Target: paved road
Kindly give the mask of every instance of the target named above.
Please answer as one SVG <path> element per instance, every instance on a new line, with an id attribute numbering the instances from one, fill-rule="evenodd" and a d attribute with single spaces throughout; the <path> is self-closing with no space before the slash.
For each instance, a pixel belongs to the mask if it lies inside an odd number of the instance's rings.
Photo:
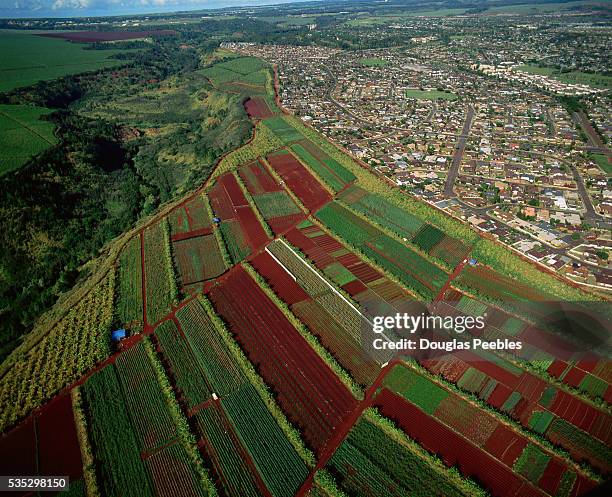
<path id="1" fill-rule="evenodd" d="M 472 123 L 474 114 L 474 109 L 470 106 L 467 113 L 462 132 L 457 141 L 453 158 L 448 174 L 447 179 L 445 184 L 444 195 L 448 198 L 455 196 L 454 189 L 454 185 L 459 172 L 461 162 L 465 149 L 467 140 Z"/>

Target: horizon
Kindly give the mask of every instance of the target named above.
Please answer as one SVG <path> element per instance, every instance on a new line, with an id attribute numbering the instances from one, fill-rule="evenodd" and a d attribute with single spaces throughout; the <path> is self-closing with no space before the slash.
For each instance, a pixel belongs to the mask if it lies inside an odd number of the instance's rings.
<path id="1" fill-rule="evenodd" d="M 167 14 L 236 8 L 243 8 L 282 5 L 293 3 L 303 3 L 309 1 L 325 1 L 323 0 L 14 0 L 0 0 L 0 19 L 14 20 L 23 19 L 51 19 L 105 17 L 126 16 L 139 16 Z"/>

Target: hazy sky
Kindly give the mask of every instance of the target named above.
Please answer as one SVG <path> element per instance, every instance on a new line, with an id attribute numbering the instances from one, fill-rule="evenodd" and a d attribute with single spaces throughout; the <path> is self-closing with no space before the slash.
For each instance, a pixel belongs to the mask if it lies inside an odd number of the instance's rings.
<path id="1" fill-rule="evenodd" d="M 85 16 L 94 15 L 119 15 L 132 13 L 143 13 L 164 12 L 180 10 L 189 10 L 238 6 L 254 6 L 272 4 L 289 3 L 297 0 L 0 0 L 0 18 Z"/>

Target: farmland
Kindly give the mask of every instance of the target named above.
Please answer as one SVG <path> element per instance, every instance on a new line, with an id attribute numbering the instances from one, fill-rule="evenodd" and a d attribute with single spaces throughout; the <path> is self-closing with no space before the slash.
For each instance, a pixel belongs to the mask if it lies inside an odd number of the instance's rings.
<path id="1" fill-rule="evenodd" d="M 183 102 L 195 110 L 221 97 L 210 95 L 228 88 L 253 133 L 250 141 L 218 158 L 213 171 L 196 165 L 194 188 L 187 195 L 166 196 L 151 183 L 138 192 L 147 202 L 146 219 L 112 242 L 84 268 L 75 299 L 63 294 L 51 325 L 14 352 L 0 376 L 0 456 L 22 444 L 15 466 L 40 471 L 55 471 L 54 426 L 62 426 L 66 441 L 69 474 L 87 495 L 152 495 L 224 497 L 465 496 L 580 496 L 603 481 L 610 474 L 612 375 L 608 361 L 594 355 L 578 362 L 568 350 L 555 356 L 525 309 L 510 302 L 533 303 L 582 293 L 533 266 L 519 282 L 518 262 L 494 244 L 430 206 L 390 187 L 326 138 L 276 106 L 272 62 L 217 49 L 207 52 L 179 26 L 183 50 L 201 81 Z M 497 351 L 471 351 L 416 361 L 372 351 L 373 316 L 403 315 L 481 316 L 486 324 L 477 337 L 521 339 L 529 362 Z M 146 79 L 148 106 L 155 107 L 157 96 L 172 94 L 183 80 L 182 68 L 164 80 Z M 122 125 L 117 127 L 134 152 L 149 134 L 164 141 L 166 129 Z M 386 59 L 361 58 L 368 71 L 382 71 Z M 119 343 L 110 343 L 110 330 L 125 326 L 129 335 Z M 248 24 L 226 19 L 236 38 L 249 31 Z M 178 141 L 168 145 L 168 155 L 181 155 Z M 136 158 L 129 166 L 144 175 Z M 196 112 L 197 126 L 208 126 Z M 164 170 L 168 182 L 176 171 Z"/>
<path id="2" fill-rule="evenodd" d="M 144 249 L 144 259 L 146 290 L 147 318 L 148 323 L 153 324 L 163 317 L 170 309 L 177 297 L 176 283 L 170 255 L 169 240 L 169 235 L 167 227 L 167 220 L 145 230 L 143 237 Z"/>
<path id="3" fill-rule="evenodd" d="M 401 426 L 404 430 L 431 451 L 441 454 L 443 460 L 448 466 L 457 464 L 463 475 L 475 477 L 494 493 L 508 495 L 523 495 L 527 488 L 536 494 L 552 493 L 561 483 L 561 479 L 567 477 L 587 488 L 595 486 L 595 482 L 583 474 L 576 474 L 571 465 L 542 446 L 534 443 L 519 432 L 514 431 L 502 423 L 493 415 L 478 411 L 478 407 L 470 404 L 446 389 L 433 383 L 430 379 L 409 369 L 397 367 L 384 383 L 389 388 L 380 394 L 375 403 L 383 415 L 387 415 Z M 418 428 L 413 424 L 406 423 L 408 419 L 423 419 Z M 481 466 L 473 465 L 478 461 L 487 463 L 487 472 Z"/>
<path id="4" fill-rule="evenodd" d="M 211 291 L 211 298 L 216 309 L 226 322 L 239 343 L 245 348 L 247 356 L 258 370 L 266 382 L 270 384 L 278 396 L 278 402 L 288 416 L 303 432 L 306 443 L 316 451 L 321 448 L 333 430 L 354 404 L 352 396 L 263 292 L 245 271 L 238 267 L 224 283 Z M 305 379 L 297 381 L 300 376 Z"/>
<path id="5" fill-rule="evenodd" d="M 0 91 L 5 91 L 33 84 L 41 80 L 50 80 L 67 75 L 120 65 L 122 61 L 111 57 L 124 51 L 120 50 L 86 50 L 86 46 L 75 44 L 59 39 L 51 39 L 18 31 L 2 30 L 0 34 L 0 51 L 3 55 L 0 65 Z"/>
<path id="6" fill-rule="evenodd" d="M 110 351 L 109 333 L 113 316 L 114 273 L 111 273 L 62 318 L 52 328 L 39 342 L 33 345 L 28 355 L 17 355 L 0 380 L 0 403 L 1 407 L 0 427 L 5 428 L 12 425 L 35 408 L 46 402 L 61 389 L 91 369 L 97 363 L 107 357 Z"/>
<path id="7" fill-rule="evenodd" d="M 115 366 L 108 366 L 94 375 L 83 387 L 83 396 L 93 450 L 96 458 L 103 490 L 106 495 L 116 495 L 126 491 L 140 495 L 154 495 L 162 488 L 171 488 L 171 481 L 181 484 L 176 490 L 177 495 L 206 495 L 206 481 L 200 481 L 198 468 L 188 453 L 192 448 L 189 441 L 179 434 L 179 428 L 171 411 L 176 407 L 157 379 L 156 366 L 145 349 L 146 345 L 140 344 L 121 357 L 123 361 Z"/>
<path id="8" fill-rule="evenodd" d="M 32 157 L 42 152 L 58 142 L 54 134 L 54 124 L 41 118 L 52 113 L 51 109 L 18 105 L 0 105 L 0 148 L 3 152 L 0 161 L 0 175 L 22 166 Z"/>
<path id="9" fill-rule="evenodd" d="M 323 208 L 317 213 L 317 217 L 331 230 L 338 236 L 370 258 L 401 280 L 408 287 L 427 299 L 433 298 L 446 279 L 446 275 L 443 270 L 393 238 L 388 236 L 372 225 L 361 219 L 339 204 L 334 202 Z"/>
<path id="10" fill-rule="evenodd" d="M 142 274 L 141 251 L 141 242 L 140 237 L 132 237 L 121 254 L 119 261 L 119 265 L 117 277 L 118 281 L 116 312 L 117 317 L 119 321 L 125 324 L 132 323 L 134 328 L 139 329 L 142 325 L 143 316 L 142 299 Z"/>

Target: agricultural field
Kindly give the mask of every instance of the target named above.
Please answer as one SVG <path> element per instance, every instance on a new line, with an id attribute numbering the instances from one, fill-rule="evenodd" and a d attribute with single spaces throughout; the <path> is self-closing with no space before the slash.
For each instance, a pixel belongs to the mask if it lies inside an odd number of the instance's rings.
<path id="1" fill-rule="evenodd" d="M 377 228 L 349 211 L 337 202 L 333 202 L 320 210 L 317 214 L 318 219 L 328 228 L 343 240 L 360 251 L 403 282 L 409 288 L 413 290 L 426 299 L 433 299 L 441 289 L 448 277 L 446 272 L 403 244 L 385 234 Z"/>
<path id="2" fill-rule="evenodd" d="M 87 50 L 87 45 L 71 43 L 65 40 L 42 37 L 22 31 L 10 30 L 0 30 L 0 52 L 3 56 L 0 60 L 0 92 L 31 85 L 39 81 L 52 80 L 63 76 L 125 64 L 125 61 L 112 57 L 126 52 L 124 50 Z"/>
<path id="3" fill-rule="evenodd" d="M 182 285 L 185 286 L 217 277 L 225 271 L 226 267 L 215 236 L 211 234 L 175 241 L 172 243 L 174 257 Z"/>
<path id="4" fill-rule="evenodd" d="M 208 79 L 217 87 L 225 86 L 233 89 L 237 91 L 243 91 L 252 94 L 260 93 L 264 95 L 269 92 L 269 88 L 271 84 L 271 74 L 270 67 L 267 63 L 260 59 L 252 57 L 237 57 L 215 64 L 198 72 Z"/>
<path id="5" fill-rule="evenodd" d="M 408 434 L 431 452 L 439 455 L 448 466 L 457 466 L 464 477 L 474 477 L 488 490 L 495 494 L 524 496 L 527 491 L 534 495 L 560 495 L 556 492 L 570 480 L 567 496 L 574 486 L 582 490 L 596 487 L 596 482 L 589 475 L 575 470 L 572 462 L 553 452 L 534 438 L 529 437 L 503 423 L 497 416 L 479 409 L 478 405 L 470 403 L 451 391 L 435 383 L 428 377 L 411 368 L 398 365 L 384 381 L 385 387 L 375 401 L 375 405 L 383 415 L 390 418 Z"/>
<path id="6" fill-rule="evenodd" d="M 184 420 L 177 421 L 176 401 L 160 382 L 159 372 L 160 364 L 152 360 L 152 349 L 146 350 L 147 343 L 139 343 L 120 357 L 121 361 L 114 365 L 109 365 L 91 377 L 82 388 L 84 405 L 92 448 L 96 463 L 96 473 L 100 475 L 101 487 L 105 495 L 117 495 L 126 492 L 133 495 L 160 495 L 160 490 L 175 487 L 171 495 L 185 495 L 204 496 L 208 494 L 208 482 L 200 478 L 201 469 L 190 454 L 194 449 L 184 434 L 179 434 L 179 430 L 184 430 Z"/>
<path id="7" fill-rule="evenodd" d="M 268 240 L 268 236 L 241 188 L 235 176 L 228 173 L 219 177 L 209 194 L 210 204 L 214 215 L 221 219 L 220 229 L 227 249 L 230 254 L 233 263 L 240 261 L 250 253 L 262 247 Z"/>
<path id="8" fill-rule="evenodd" d="M 264 126 L 272 132 L 284 145 L 304 138 L 302 134 L 284 117 L 278 116 L 263 121 Z"/>
<path id="9" fill-rule="evenodd" d="M 477 486 L 452 473 L 415 443 L 394 427 L 391 423 L 372 412 L 366 412 L 349 433 L 348 437 L 337 450 L 328 465 L 329 470 L 340 486 L 348 495 L 385 497 L 411 495 L 418 496 L 443 495 L 447 496 L 484 495 L 484 491 Z"/>
<path id="10" fill-rule="evenodd" d="M 272 117 L 275 113 L 274 106 L 270 106 L 266 98 L 258 96 L 255 96 L 248 99 L 244 104 L 246 111 L 250 118 L 259 119 L 264 119 Z"/>
<path id="11" fill-rule="evenodd" d="M 329 157 L 317 148 L 314 143 L 305 140 L 304 142 L 291 144 L 290 149 L 295 156 L 303 163 L 315 172 L 316 175 L 322 179 L 324 183 L 336 193 L 342 191 L 345 187 L 356 179 L 354 175 L 335 160 Z"/>
<path id="12" fill-rule="evenodd" d="M 19 354 L 19 349 L 15 350 L 12 364 L 7 369 L 0 380 L 0 429 L 4 430 L 33 410 L 49 400 L 63 388 L 78 379 L 110 354 L 110 334 L 113 317 L 113 303 L 115 280 L 115 275 L 112 271 L 101 281 L 76 305 L 69 310 L 38 342 L 33 345 L 27 354 Z"/>
<path id="13" fill-rule="evenodd" d="M 393 232 L 407 241 L 417 248 L 438 259 L 446 265 L 453 268 L 463 259 L 470 249 L 464 242 L 445 234 L 438 228 L 422 221 L 417 217 L 396 206 L 379 195 L 368 193 L 355 185 L 338 196 L 340 201 L 368 219 Z"/>
<path id="14" fill-rule="evenodd" d="M 316 452 L 320 450 L 347 413 L 355 406 L 355 400 L 347 389 L 307 343 L 276 306 L 242 268 L 236 267 L 221 284 L 211 289 L 210 296 L 216 310 L 224 320 L 254 366 L 276 394 L 277 401 L 287 416 L 300 430 L 307 445 Z"/>
<path id="15" fill-rule="evenodd" d="M 309 211 L 314 212 L 331 200 L 331 195 L 299 161 L 292 155 L 287 152 L 282 151 L 277 154 L 267 156 L 267 160 L 273 170 L 277 172 L 292 192 Z"/>
<path id="16" fill-rule="evenodd" d="M 38 413 L 0 439 L 0 458 L 4 470 L 14 475 L 29 474 L 34 475 L 39 471 L 43 474 L 53 474 L 69 476 L 74 495 L 85 495 L 83 491 L 83 464 L 73 410 L 73 406 L 70 395 L 65 394 L 57 398 Z"/>
<path id="17" fill-rule="evenodd" d="M 115 310 L 117 318 L 120 322 L 135 330 L 141 329 L 143 321 L 142 292 L 142 271 L 141 248 L 141 241 L 140 237 L 132 237 L 122 252 L 119 259 L 119 265 L 117 271 L 117 294 Z"/>
<path id="18" fill-rule="evenodd" d="M 0 161 L 0 175 L 18 168 L 27 163 L 30 158 L 55 145 L 58 141 L 54 134 L 55 127 L 53 123 L 42 119 L 54 111 L 45 108 L 21 105 L 0 105 L 0 147 L 2 154 Z"/>
<path id="19" fill-rule="evenodd" d="M 0 371 L 0 459 L 16 454 L 8 467 L 70 475 L 78 495 L 198 496 L 207 497 L 381 497 L 428 496 L 578 497 L 594 488 L 612 472 L 611 363 L 594 355 L 578 361 L 569 353 L 556 358 L 545 342 L 547 338 L 519 305 L 582 294 L 533 267 L 519 280 L 521 263 L 490 241 L 434 209 L 390 187 L 297 118 L 279 112 L 274 100 L 271 62 L 238 53 L 256 45 L 240 44 L 236 52 L 203 49 L 179 26 L 185 58 L 196 60 L 188 93 L 176 95 L 186 69 L 177 62 L 167 80 L 147 79 L 146 92 L 128 97 L 140 100 L 143 124 L 158 112 L 159 99 L 184 107 L 202 129 L 212 124 L 199 113 L 202 107 L 218 107 L 218 120 L 235 104 L 253 133 L 251 140 L 214 160 L 214 170 L 200 167 L 195 147 L 185 176 L 198 175 L 189 194 L 176 198 L 152 187 L 140 190 L 142 197 L 155 197 L 162 205 L 128 235 L 119 238 L 84 268 L 98 283 L 67 305 L 45 332 L 26 340 Z M 523 341 L 528 362 L 494 351 L 470 351 L 415 361 L 371 352 L 372 316 L 435 313 L 483 318 L 486 326 L 475 335 L 486 339 L 513 338 Z M 202 25 L 227 24 L 240 39 L 257 20 L 230 16 L 222 21 L 201 19 Z M 107 107 L 108 125 L 120 126 L 134 148 L 152 128 L 119 124 Z M 412 99 L 454 100 L 457 96 L 446 92 L 414 90 Z M 363 57 L 359 63 L 375 73 L 386 65 L 386 59 Z M 111 345 L 110 331 L 125 326 L 132 336 Z M 182 157 L 178 138 L 162 159 Z M 364 25 L 378 17 L 360 13 L 352 23 Z M 198 134 L 173 135 L 196 146 Z M 186 125 L 175 110 L 162 118 Z M 211 27 L 215 48 L 223 30 Z M 89 120 L 96 117 L 93 107 L 80 109 Z M 165 140 L 162 125 L 152 135 Z M 166 181 L 176 179 L 168 168 Z"/>
<path id="20" fill-rule="evenodd" d="M 148 324 L 153 324 L 164 317 L 178 297 L 171 253 L 168 224 L 165 220 L 146 229 L 143 236 L 144 250 L 144 258 L 143 262 L 145 273 L 146 317 Z"/>
<path id="21" fill-rule="evenodd" d="M 270 244 L 266 253 L 253 260 L 254 266 L 284 302 L 289 305 L 292 311 L 321 342 L 324 346 L 357 383 L 363 386 L 369 386 L 375 378 L 380 367 L 378 363 L 364 353 L 361 332 L 368 325 L 366 317 L 328 281 L 308 264 L 294 249 L 281 241 Z M 283 269 L 290 272 L 290 278 L 286 278 Z"/>

